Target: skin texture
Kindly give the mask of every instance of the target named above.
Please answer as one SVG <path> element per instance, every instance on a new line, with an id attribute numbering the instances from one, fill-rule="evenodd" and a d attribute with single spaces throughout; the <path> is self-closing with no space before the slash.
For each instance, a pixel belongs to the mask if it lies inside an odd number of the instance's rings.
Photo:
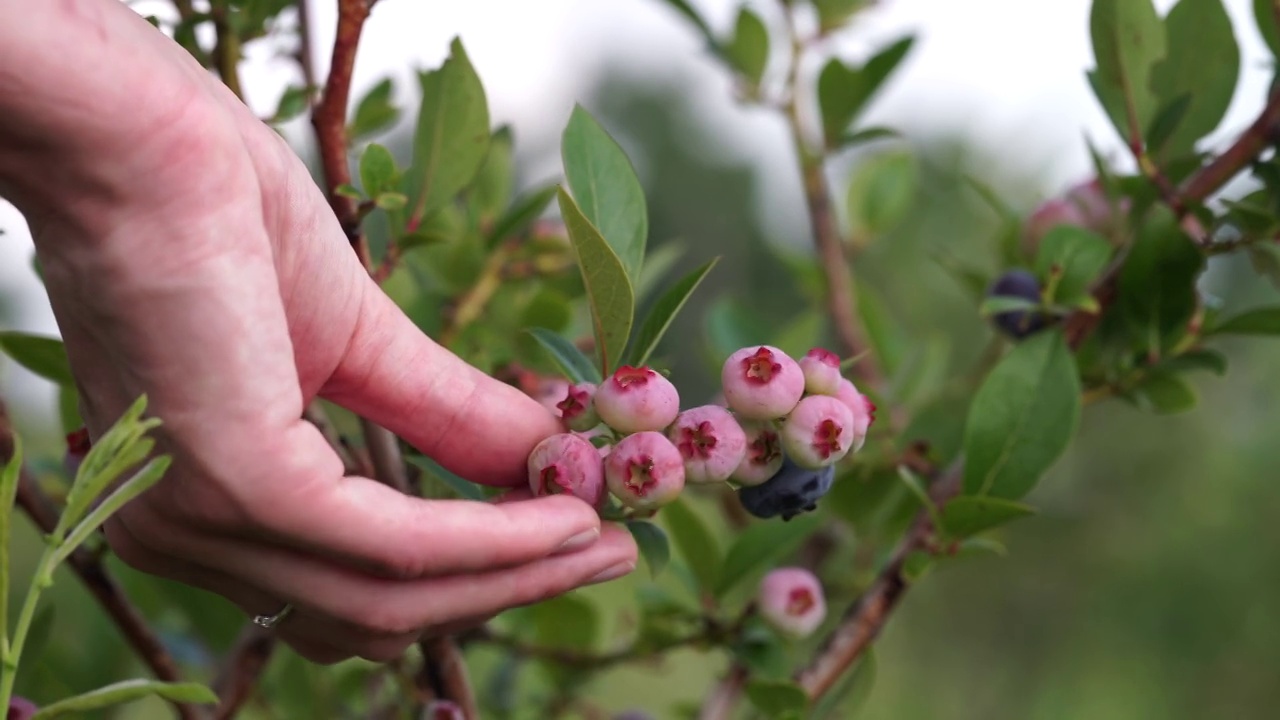
<path id="1" fill-rule="evenodd" d="M 290 601 L 297 611 L 275 629 L 285 641 L 314 662 L 335 662 L 355 655 L 381 661 L 398 655 L 422 634 L 455 630 L 507 609 L 631 571 L 636 551 L 626 531 L 602 524 L 588 504 L 564 495 L 533 499 L 522 488 L 497 503 L 416 500 L 367 478 L 344 477 L 341 461 L 301 413 L 314 397 L 329 399 L 384 426 L 459 475 L 494 486 L 524 486 L 526 456 L 539 440 L 558 431 L 556 418 L 536 401 L 470 367 L 423 335 L 369 278 L 358 263 L 322 194 L 292 150 L 179 47 L 117 0 L 51 0 L 38 3 L 0 3 L 0 195 L 15 203 L 30 223 L 52 303 L 80 390 L 85 421 L 96 439 L 139 393 L 149 394 L 149 411 L 165 420 L 157 439 L 175 461 L 162 483 L 128 506 L 105 527 L 109 543 L 125 562 L 139 569 L 222 594 L 251 614 L 273 614 Z"/>

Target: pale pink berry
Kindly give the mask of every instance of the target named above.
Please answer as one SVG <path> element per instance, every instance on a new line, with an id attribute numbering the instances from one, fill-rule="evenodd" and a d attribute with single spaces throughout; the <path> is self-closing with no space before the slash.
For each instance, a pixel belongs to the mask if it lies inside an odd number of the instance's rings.
<path id="1" fill-rule="evenodd" d="M 811 635 L 825 620 L 827 610 L 821 582 L 813 573 L 801 567 L 783 567 L 771 571 L 762 579 L 757 596 L 759 612 L 766 622 L 782 634 L 795 638 L 802 638 Z"/>
<path id="2" fill-rule="evenodd" d="M 683 489 L 685 482 L 684 463 L 679 451 L 663 434 L 652 431 L 642 431 L 625 437 L 617 443 L 604 461 L 605 477 L 610 491 L 623 505 L 640 510 L 654 510 L 674 500 Z"/>
<path id="3" fill-rule="evenodd" d="M 850 452 L 857 452 L 863 447 L 869 428 L 874 421 L 877 408 L 869 398 L 859 392 L 851 381 L 843 378 L 836 396 L 851 409 L 853 416 L 853 426 L 854 440 Z"/>
<path id="4" fill-rule="evenodd" d="M 567 387 L 563 398 L 556 405 L 561 417 L 569 429 L 584 432 L 596 427 L 600 423 L 600 419 L 595 408 L 594 399 L 597 390 L 597 386 L 591 383 L 579 383 Z"/>
<path id="5" fill-rule="evenodd" d="M 732 474 L 731 479 L 743 485 L 751 486 L 760 485 L 774 476 L 782 468 L 784 457 L 780 434 L 774 423 L 767 421 L 748 421 L 741 423 L 746 439 L 746 452 L 744 458 Z"/>
<path id="6" fill-rule="evenodd" d="M 426 720 L 466 720 L 465 715 L 461 707 L 457 704 L 451 701 L 445 700 L 432 700 L 425 708 L 422 717 Z"/>
<path id="7" fill-rule="evenodd" d="M 34 716 L 39 710 L 38 706 L 23 697 L 17 696 L 11 696 L 5 720 L 28 720 Z"/>
<path id="8" fill-rule="evenodd" d="M 649 367 L 622 366 L 598 388 L 594 397 L 595 407 L 599 416 L 608 426 L 621 433 L 632 433 L 646 431 L 661 431 L 673 422 L 679 411 L 679 397 L 675 386 L 666 378 Z"/>
<path id="9" fill-rule="evenodd" d="M 706 405 L 683 411 L 668 432 L 668 436 L 680 452 L 684 463 L 686 481 L 697 483 L 721 482 L 728 479 L 741 463 L 746 454 L 746 435 L 738 422 L 729 411 L 715 405 Z"/>
<path id="10" fill-rule="evenodd" d="M 788 414 L 804 394 L 805 377 L 798 363 L 780 350 L 770 346 L 753 346 L 735 351 L 725 362 L 722 369 L 722 386 L 726 400 L 730 408 L 745 418 L 763 420 L 780 418 Z"/>
<path id="11" fill-rule="evenodd" d="M 595 507 L 599 507 L 604 497 L 604 484 L 602 460 L 598 450 L 587 440 L 570 432 L 548 436 L 536 446 L 529 456 L 527 465 L 530 486 L 535 496 L 555 494 L 567 494 L 575 496 Z"/>
<path id="12" fill-rule="evenodd" d="M 830 395 L 835 395 L 842 377 L 840 371 L 840 357 L 832 352 L 823 348 L 813 348 L 803 357 L 798 362 L 804 376 L 805 386 L 805 391 L 811 394 Z"/>
<path id="13" fill-rule="evenodd" d="M 852 410 L 838 398 L 824 395 L 811 395 L 801 400 L 782 425 L 781 432 L 782 444 L 788 456 L 799 466 L 813 469 L 834 465 L 850 451 L 854 441 L 854 423 Z"/>
<path id="14" fill-rule="evenodd" d="M 567 380 L 562 378 L 537 375 L 532 375 L 525 380 L 528 394 L 552 413 L 559 416 L 560 412 L 557 405 L 565 396 L 570 384 Z"/>

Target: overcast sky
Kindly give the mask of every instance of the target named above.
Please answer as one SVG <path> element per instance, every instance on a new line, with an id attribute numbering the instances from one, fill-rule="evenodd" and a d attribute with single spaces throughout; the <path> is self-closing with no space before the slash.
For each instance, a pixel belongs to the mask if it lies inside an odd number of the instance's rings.
<path id="1" fill-rule="evenodd" d="M 622 60 L 649 75 L 679 77 L 696 87 L 701 108 L 723 131 L 705 141 L 730 153 L 751 141 L 752 155 L 764 179 L 775 164 L 790 162 L 783 128 L 770 118 L 742 111 L 731 100 L 723 71 L 702 55 L 699 37 L 661 0 L 479 0 L 457 1 L 380 0 L 367 24 L 353 83 L 355 95 L 388 74 L 407 80 L 413 67 L 437 67 L 454 35 L 460 35 L 487 91 L 494 124 L 511 123 L 519 143 L 553 144 L 573 107 L 608 58 Z M 888 90 L 878 100 L 869 120 L 907 128 L 946 126 L 1012 157 L 1038 165 L 1053 186 L 1070 183 L 1089 171 L 1083 140 L 1087 135 L 1104 148 L 1119 150 L 1119 143 L 1092 98 L 1083 73 L 1093 64 L 1088 36 L 1088 0 L 883 0 L 832 45 L 837 54 L 854 60 L 910 31 L 919 35 L 916 47 Z M 53 334 L 58 330 L 29 264 L 31 245 L 20 215 L 0 200 L 0 295 L 17 298 L 16 329 Z M 1249 122 L 1261 103 L 1269 57 L 1252 23 L 1249 0 L 1226 0 L 1242 50 L 1242 82 L 1218 139 Z M 263 116 L 271 114 L 282 87 L 298 80 L 294 66 L 263 47 L 251 56 L 244 75 L 249 104 Z M 44 401 L 48 389 L 0 360 L 0 393 L 17 402 Z M 335 21 L 334 0 L 312 2 L 318 61 L 323 72 Z M 731 27 L 739 2 L 734 0 L 690 0 L 719 32 Z M 765 191 L 762 211 L 767 228 L 788 211 L 769 205 L 767 198 L 788 195 Z M 777 2 L 750 2 L 769 18 Z M 166 4 L 146 1 L 134 4 L 144 14 Z M 553 163 L 534 174 L 546 178 L 558 171 Z M 1162 14 L 1173 0 L 1155 1 Z"/>

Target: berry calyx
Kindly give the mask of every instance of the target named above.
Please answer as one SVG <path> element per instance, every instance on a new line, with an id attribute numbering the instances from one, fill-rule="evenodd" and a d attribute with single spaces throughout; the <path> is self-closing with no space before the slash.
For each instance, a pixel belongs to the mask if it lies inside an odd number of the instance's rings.
<path id="1" fill-rule="evenodd" d="M 811 635 L 826 618 L 826 605 L 821 582 L 812 572 L 800 567 L 783 567 L 769 572 L 762 580 L 758 591 L 757 600 L 761 615 L 767 623 L 786 636 L 799 639 Z"/>
<path id="2" fill-rule="evenodd" d="M 723 408 L 713 405 L 706 405 L 686 410 L 680 414 L 668 432 L 668 436 L 679 450 L 684 462 L 686 481 L 700 483 L 726 481 L 742 462 L 747 452 L 747 435 L 732 414 Z"/>
<path id="3" fill-rule="evenodd" d="M 722 367 L 721 378 L 725 399 L 729 407 L 744 418 L 759 420 L 776 419 L 790 413 L 805 392 L 805 376 L 798 363 L 779 349 L 769 346 L 754 346 L 741 349 L 731 354 Z"/>
<path id="4" fill-rule="evenodd" d="M 579 383 L 567 387 L 564 398 L 556 404 L 556 408 L 560 411 L 560 415 L 569 429 L 581 432 L 589 431 L 600 423 L 600 418 L 595 408 L 594 399 L 597 389 L 596 385 L 589 383 Z"/>
<path id="5" fill-rule="evenodd" d="M 626 433 L 663 430 L 673 422 L 679 412 L 679 398 L 677 390 L 669 380 L 649 367 L 622 366 L 595 391 L 594 402 L 599 418 L 616 431 Z"/>
<path id="6" fill-rule="evenodd" d="M 666 436 L 654 431 L 643 431 L 627 436 L 617 443 L 604 461 L 604 473 L 609 490 L 623 505 L 640 510 L 654 510 L 674 500 L 683 489 L 685 482 L 685 471 L 683 459 L 679 451 Z"/>
<path id="7" fill-rule="evenodd" d="M 812 394 L 835 395 L 842 377 L 840 373 L 840 361 L 839 356 L 832 352 L 823 348 L 813 348 L 803 357 L 798 362 L 804 376 L 805 384 L 805 391 Z"/>
<path id="8" fill-rule="evenodd" d="M 833 465 L 846 455 L 854 445 L 854 420 L 852 410 L 838 398 L 824 395 L 814 395 L 803 398 L 783 424 L 781 435 L 783 447 L 788 455 L 797 465 L 814 469 Z"/>
<path id="9" fill-rule="evenodd" d="M 530 454 L 527 464 L 530 487 L 535 497 L 553 494 L 570 494 L 597 508 L 603 503 L 605 486 L 602 459 L 598 450 L 587 439 L 569 432 L 550 436 L 539 443 Z"/>

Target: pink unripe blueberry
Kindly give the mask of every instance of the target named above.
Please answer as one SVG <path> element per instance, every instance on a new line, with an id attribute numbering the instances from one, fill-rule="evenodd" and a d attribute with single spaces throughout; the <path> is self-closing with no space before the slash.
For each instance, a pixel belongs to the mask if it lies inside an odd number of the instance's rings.
<path id="1" fill-rule="evenodd" d="M 727 480 L 740 465 L 746 454 L 746 434 L 730 412 L 716 405 L 706 405 L 683 411 L 668 432 L 668 436 L 678 449 L 683 459 L 686 481 L 698 483 L 718 482 Z"/>
<path id="2" fill-rule="evenodd" d="M 39 709 L 34 703 L 24 698 L 17 696 L 11 696 L 5 720 L 28 720 L 36 714 Z"/>
<path id="3" fill-rule="evenodd" d="M 679 411 L 679 395 L 673 384 L 662 375 L 647 367 L 622 366 L 598 388 L 594 397 L 595 407 L 600 418 L 610 427 L 622 433 L 663 430 L 674 421 Z"/>
<path id="4" fill-rule="evenodd" d="M 803 398 L 783 424 L 781 431 L 782 444 L 788 456 L 799 466 L 814 469 L 835 464 L 849 452 L 854 442 L 854 423 L 852 410 L 838 398 L 824 395 L 814 395 Z"/>
<path id="5" fill-rule="evenodd" d="M 829 395 L 835 395 L 842 377 L 840 373 L 840 357 L 832 352 L 823 348 L 813 348 L 803 357 L 798 362 L 804 376 L 805 391 L 812 394 Z"/>
<path id="6" fill-rule="evenodd" d="M 595 408 L 594 399 L 597 390 L 597 386 L 591 383 L 579 383 L 567 387 L 564 398 L 556 404 L 562 418 L 571 430 L 583 432 L 590 430 L 600 424 L 600 419 Z"/>
<path id="7" fill-rule="evenodd" d="M 805 377 L 798 363 L 780 350 L 770 346 L 753 346 L 735 351 L 726 361 L 722 369 L 722 387 L 729 407 L 745 418 L 764 420 L 780 418 L 788 414 L 804 394 Z"/>
<path id="8" fill-rule="evenodd" d="M 674 500 L 683 489 L 685 482 L 684 462 L 678 449 L 660 432 L 644 431 L 623 437 L 604 460 L 605 477 L 610 491 L 623 505 L 640 510 L 654 510 Z"/>
<path id="9" fill-rule="evenodd" d="M 863 447 L 870 426 L 875 420 L 876 406 L 869 398 L 861 394 L 850 380 L 844 379 L 841 383 L 836 397 L 847 405 L 853 413 L 853 426 L 854 440 L 850 452 L 856 452 Z"/>
<path id="10" fill-rule="evenodd" d="M 425 707 L 423 716 L 424 720 L 466 720 L 465 715 L 461 707 L 457 704 L 451 701 L 445 700 L 433 700 Z"/>
<path id="11" fill-rule="evenodd" d="M 528 458 L 528 476 L 531 489 L 536 496 L 555 494 L 570 494 L 598 508 L 604 497 L 603 463 L 600 453 L 587 439 L 571 433 L 563 433 L 547 437 L 536 446 Z"/>
<path id="12" fill-rule="evenodd" d="M 795 638 L 802 638 L 812 634 L 822 623 L 826 616 L 826 604 L 821 583 L 815 575 L 806 569 L 797 567 L 783 567 L 770 571 L 763 579 L 759 588 L 757 602 L 761 616 L 780 633 Z"/>
<path id="13" fill-rule="evenodd" d="M 770 421 L 749 421 L 742 424 L 746 439 L 746 452 L 743 459 L 732 475 L 732 479 L 743 485 L 752 486 L 759 485 L 770 479 L 781 469 L 784 459 L 780 435 L 777 427 Z"/>

